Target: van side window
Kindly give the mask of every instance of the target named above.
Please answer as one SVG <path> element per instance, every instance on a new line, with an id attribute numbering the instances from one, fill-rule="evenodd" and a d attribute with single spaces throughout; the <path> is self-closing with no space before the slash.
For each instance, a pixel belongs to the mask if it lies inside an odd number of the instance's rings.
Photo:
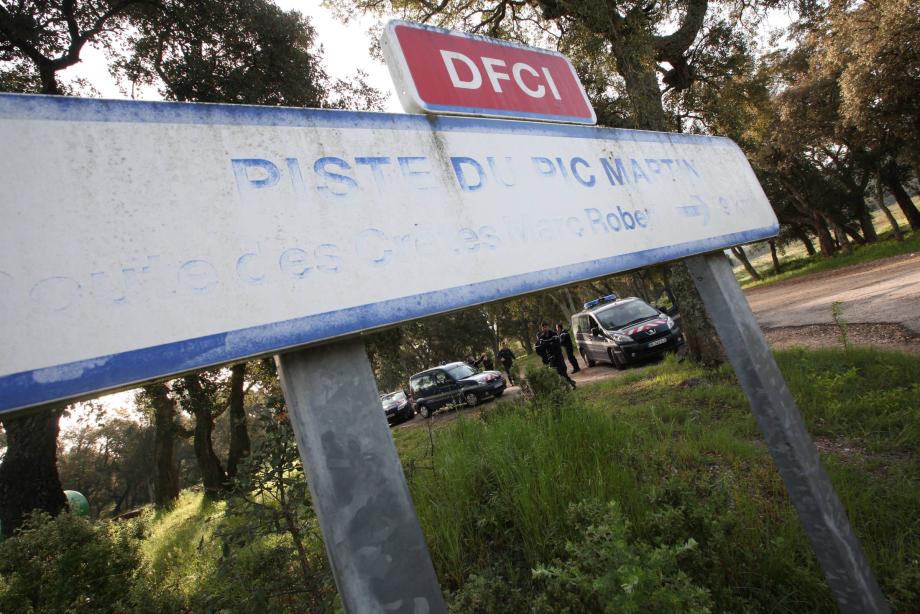
<path id="1" fill-rule="evenodd" d="M 597 321 L 593 316 L 589 316 L 589 320 L 588 329 L 589 333 L 593 328 L 599 328 L 599 325 Z"/>
<path id="2" fill-rule="evenodd" d="M 442 371 L 437 371 L 434 375 L 434 381 L 437 385 L 448 383 L 450 380 L 446 374 Z"/>
<path id="3" fill-rule="evenodd" d="M 434 385 L 433 380 L 430 374 L 425 374 L 410 382 L 410 386 L 414 394 L 415 393 L 424 393 L 429 391 Z"/>

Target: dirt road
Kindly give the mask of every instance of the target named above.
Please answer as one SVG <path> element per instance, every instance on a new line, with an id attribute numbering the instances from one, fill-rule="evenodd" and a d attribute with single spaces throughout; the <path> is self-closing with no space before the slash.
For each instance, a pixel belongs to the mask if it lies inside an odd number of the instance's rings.
<path id="1" fill-rule="evenodd" d="M 774 348 L 792 345 L 819 346 L 839 343 L 840 331 L 834 320 L 833 304 L 840 303 L 839 319 L 846 324 L 849 341 L 853 343 L 880 346 L 920 353 L 920 254 L 910 254 L 816 274 L 755 288 L 745 293 L 757 319 Z"/>

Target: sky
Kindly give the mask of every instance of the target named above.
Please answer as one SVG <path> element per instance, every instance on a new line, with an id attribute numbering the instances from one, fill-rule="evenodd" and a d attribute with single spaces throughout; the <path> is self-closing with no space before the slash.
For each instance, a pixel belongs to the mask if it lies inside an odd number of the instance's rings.
<path id="1" fill-rule="evenodd" d="M 346 79 L 358 69 L 367 73 L 369 84 L 388 95 L 385 112 L 402 112 L 388 71 L 383 63 L 371 57 L 369 50 L 372 40 L 368 30 L 379 22 L 377 17 L 353 16 L 347 25 L 335 18 L 329 9 L 322 6 L 321 0 L 276 0 L 275 3 L 285 10 L 297 10 L 309 17 L 318 34 L 318 42 L 322 47 L 325 67 L 331 77 Z M 61 73 L 64 79 L 85 78 L 105 98 L 130 98 L 128 94 L 120 89 L 108 72 L 104 55 L 99 49 L 88 47 L 83 52 L 79 63 Z M 160 98 L 154 90 L 143 91 L 142 97 L 146 99 Z"/>

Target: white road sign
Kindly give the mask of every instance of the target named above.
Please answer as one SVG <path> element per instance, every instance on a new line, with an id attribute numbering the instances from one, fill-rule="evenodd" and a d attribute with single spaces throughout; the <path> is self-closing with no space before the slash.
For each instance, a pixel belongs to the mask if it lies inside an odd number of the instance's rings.
<path id="1" fill-rule="evenodd" d="M 111 101 L 0 94 L 0 315 L 0 412 L 117 388 L 155 378 L 277 351 L 769 237 L 777 233 L 776 218 L 746 159 L 734 143 L 724 138 L 496 120 L 215 105 Z"/>

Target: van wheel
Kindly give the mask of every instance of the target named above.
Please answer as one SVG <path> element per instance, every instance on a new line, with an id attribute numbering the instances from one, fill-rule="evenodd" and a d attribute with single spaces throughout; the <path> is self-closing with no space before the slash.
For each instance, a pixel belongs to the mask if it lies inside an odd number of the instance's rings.
<path id="1" fill-rule="evenodd" d="M 617 357 L 616 353 L 612 349 L 608 349 L 608 354 L 614 367 L 618 370 L 623 370 L 626 368 L 626 364 L 619 359 Z"/>
<path id="2" fill-rule="evenodd" d="M 418 407 L 418 413 L 424 418 L 429 418 L 431 414 L 430 409 L 426 406 L 423 405 Z"/>
<path id="3" fill-rule="evenodd" d="M 466 403 L 469 407 L 474 407 L 478 404 L 479 400 L 478 396 L 474 393 L 470 392 L 470 393 L 465 394 L 464 398 Z"/>
<path id="4" fill-rule="evenodd" d="M 584 350 L 580 350 L 580 354 L 583 360 L 588 367 L 592 367 L 596 364 L 594 360 L 589 359 L 586 352 Z"/>

